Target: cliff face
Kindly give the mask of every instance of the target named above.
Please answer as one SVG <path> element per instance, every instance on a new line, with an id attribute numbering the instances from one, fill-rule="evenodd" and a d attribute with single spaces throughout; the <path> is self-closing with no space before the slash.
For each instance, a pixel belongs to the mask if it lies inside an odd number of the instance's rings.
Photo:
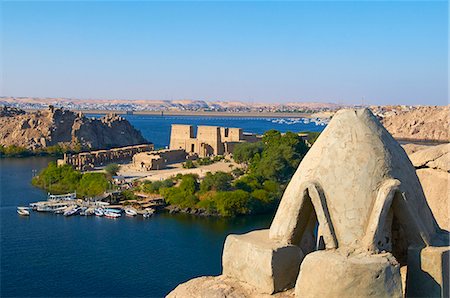
<path id="1" fill-rule="evenodd" d="M 450 125 L 449 115 L 450 111 L 449 106 L 437 107 L 425 106 L 423 107 L 419 107 L 410 111 L 403 111 L 384 117 L 381 122 L 386 129 L 396 138 L 428 140 L 449 141 L 449 135 L 448 128 Z"/>
<path id="2" fill-rule="evenodd" d="M 73 112 L 66 110 L 50 108 L 48 110 L 26 113 L 21 110 L 8 108 L 4 107 L 0 112 L 0 144 L 6 146 L 14 145 L 33 150 L 44 148 L 55 145 L 62 145 L 74 148 L 81 145 L 82 148 L 100 149 L 140 144 L 148 142 L 142 136 L 140 132 L 133 127 L 127 120 L 119 116 L 113 114 L 107 115 L 99 119 L 92 119 L 85 117 L 82 113 L 77 114 Z"/>

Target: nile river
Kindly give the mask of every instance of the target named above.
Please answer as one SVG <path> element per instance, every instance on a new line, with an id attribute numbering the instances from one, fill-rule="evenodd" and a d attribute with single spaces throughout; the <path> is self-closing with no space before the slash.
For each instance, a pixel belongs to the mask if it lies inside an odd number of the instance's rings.
<path id="1" fill-rule="evenodd" d="M 267 228 L 273 215 L 240 217 L 233 219 L 199 218 L 185 215 L 159 214 L 150 219 L 124 217 L 117 219 L 78 216 L 70 217 L 33 212 L 29 218 L 17 216 L 16 206 L 25 206 L 32 202 L 45 199 L 46 193 L 31 186 L 30 181 L 34 170 L 42 169 L 52 159 L 40 157 L 17 159 L 0 159 L 0 206 L 1 266 L 0 277 L 1 297 L 34 296 L 133 297 L 160 297 L 165 295 L 178 284 L 200 275 L 218 275 L 221 271 L 221 252 L 226 235 L 233 233 L 243 233 L 254 229 Z M 310 124 L 277 124 L 265 119 L 182 117 L 126 116 L 143 134 L 159 148 L 168 145 L 170 123 L 185 123 L 242 127 L 245 131 L 261 133 L 272 128 L 283 131 L 320 130 L 324 128 Z"/>

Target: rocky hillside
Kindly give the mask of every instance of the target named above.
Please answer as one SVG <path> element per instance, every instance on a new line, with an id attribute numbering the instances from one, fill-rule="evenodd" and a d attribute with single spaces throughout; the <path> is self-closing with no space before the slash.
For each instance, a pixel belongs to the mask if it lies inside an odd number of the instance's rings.
<path id="1" fill-rule="evenodd" d="M 86 118 L 83 114 L 61 109 L 56 109 L 52 107 L 46 110 L 28 113 L 18 109 L 3 107 L 0 111 L 0 145 L 7 146 L 14 145 L 26 148 L 30 150 L 40 149 L 56 145 L 66 146 L 72 148 L 80 147 L 84 149 L 90 148 L 95 149 L 99 149 L 132 145 L 146 143 L 147 141 L 143 137 L 140 132 L 133 127 L 127 120 L 119 116 L 113 114 L 107 115 L 99 119 Z"/>
<path id="2" fill-rule="evenodd" d="M 395 138 L 400 139 L 434 140 L 443 141 L 449 141 L 449 132 L 450 122 L 449 113 L 450 111 L 449 106 L 434 107 L 430 106 L 418 107 L 408 111 L 398 111 L 394 113 L 391 113 L 382 119 L 382 123 L 385 127 Z"/>

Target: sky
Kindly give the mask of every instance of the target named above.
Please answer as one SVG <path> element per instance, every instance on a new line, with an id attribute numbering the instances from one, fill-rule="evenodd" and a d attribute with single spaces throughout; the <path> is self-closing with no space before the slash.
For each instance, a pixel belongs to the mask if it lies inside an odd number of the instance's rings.
<path id="1" fill-rule="evenodd" d="M 173 100 L 177 99 L 216 100 L 277 103 L 286 102 L 332 102 L 346 104 L 403 104 L 444 105 L 448 103 L 448 1 L 235 1 L 231 2 L 211 1 L 165 1 L 22 1 L 2 0 L 1 5 L 1 96 L 64 97 L 68 98 Z"/>

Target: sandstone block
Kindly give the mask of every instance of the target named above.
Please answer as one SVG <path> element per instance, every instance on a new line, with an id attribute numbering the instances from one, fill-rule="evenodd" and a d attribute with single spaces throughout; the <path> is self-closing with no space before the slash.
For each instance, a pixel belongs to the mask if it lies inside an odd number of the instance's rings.
<path id="1" fill-rule="evenodd" d="M 376 255 L 362 255 L 348 256 L 335 250 L 330 251 L 318 251 L 308 254 L 304 259 L 301 266 L 295 289 L 295 297 L 402 297 L 402 291 L 400 270 L 400 266 L 395 260 L 392 255 L 388 253 Z"/>
<path id="2" fill-rule="evenodd" d="M 291 288 L 294 286 L 299 270 L 300 264 L 303 258 L 303 253 L 299 247 L 292 245 L 286 245 L 269 239 L 268 230 L 260 230 L 241 235 L 229 235 L 225 242 L 222 260 L 223 262 L 223 275 L 248 283 L 256 288 L 261 292 L 269 294 Z"/>
<path id="3" fill-rule="evenodd" d="M 449 266 L 450 246 L 445 247 L 428 247 L 424 248 L 410 247 L 408 251 L 408 260 L 406 294 L 409 297 L 450 297 L 449 284 Z"/>

